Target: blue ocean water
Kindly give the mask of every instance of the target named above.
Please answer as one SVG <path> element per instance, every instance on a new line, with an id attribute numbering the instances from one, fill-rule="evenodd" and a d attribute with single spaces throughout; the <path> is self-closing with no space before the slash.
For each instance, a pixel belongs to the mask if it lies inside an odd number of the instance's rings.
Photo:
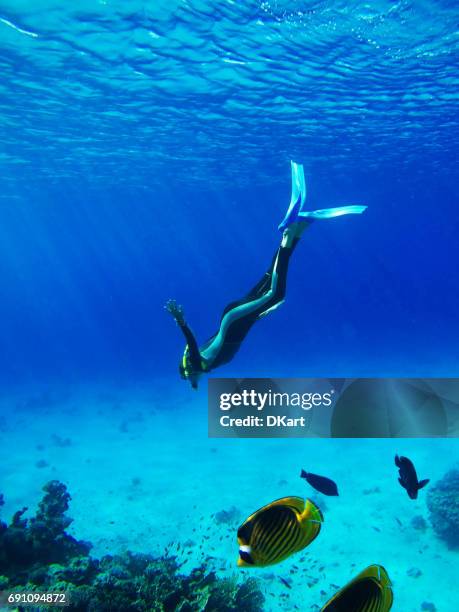
<path id="1" fill-rule="evenodd" d="M 171 297 L 183 305 L 190 324 L 201 343 L 216 331 L 225 304 L 244 295 L 266 270 L 281 238 L 277 229 L 290 199 L 290 159 L 304 164 L 311 209 L 360 203 L 369 206 L 364 215 L 315 223 L 305 234 L 292 259 L 285 305 L 253 328 L 235 360 L 215 373 L 224 376 L 457 376 L 459 319 L 457 162 L 458 130 L 457 6 L 453 1 L 280 1 L 142 0 L 64 3 L 53 0 L 0 0 L 0 160 L 2 171 L 0 198 L 0 345 L 1 399 L 5 418 L 3 451 L 5 511 L 36 501 L 47 477 L 60 476 L 74 493 L 75 529 L 98 542 L 106 537 L 88 527 L 86 499 L 106 500 L 106 514 L 126 515 L 126 508 L 111 504 L 103 470 L 81 475 L 81 457 L 98 457 L 98 467 L 113 447 L 112 472 L 140 475 L 146 484 L 132 520 L 161 494 L 173 514 L 175 494 L 187 505 L 203 499 L 206 513 L 235 505 L 244 515 L 283 493 L 276 483 L 284 479 L 297 489 L 298 459 L 309 454 L 307 441 L 207 441 L 205 382 L 195 393 L 177 376 L 184 340 L 162 306 Z M 337 462 L 346 448 L 349 465 L 355 468 L 364 455 L 404 451 L 392 442 L 327 442 L 314 442 L 320 469 Z M 394 609 L 406 612 L 438 597 L 436 610 L 451 610 L 448 593 L 435 594 L 435 580 L 424 573 L 409 610 L 406 593 L 415 589 L 401 560 L 396 586 L 404 602 Z M 458 460 L 456 441 L 409 441 L 408 449 L 426 463 L 438 478 Z M 36 470 L 39 440 L 51 431 L 73 435 L 73 447 L 49 450 L 49 472 Z M 168 426 L 168 415 L 188 415 L 194 413 L 186 431 Z M 137 429 L 139 411 L 143 418 L 157 417 L 157 423 L 143 435 Z M 184 448 L 187 453 L 187 487 L 179 492 Z M 215 483 L 224 474 L 229 488 L 215 500 Z M 134 549 L 142 540 L 125 531 L 122 542 Z M 124 487 L 110 471 L 116 496 L 126 498 Z M 29 441 L 28 450 L 12 455 L 22 435 Z M 92 427 L 107 432 L 107 443 L 88 433 Z M 272 492 L 259 489 L 262 478 L 275 482 Z M 161 525 L 162 510 L 148 513 L 155 526 Z M 267 464 L 274 450 L 282 456 L 276 468 Z M 444 554 L 430 533 L 432 555 Z M 318 589 L 307 605 L 325 603 Z M 446 567 L 458 559 L 444 548 Z M 425 513 L 424 499 L 417 502 L 417 513 Z M 123 438 L 122 422 L 133 435 Z M 410 537 L 399 546 L 414 547 Z M 338 555 L 347 556 L 342 541 Z"/>

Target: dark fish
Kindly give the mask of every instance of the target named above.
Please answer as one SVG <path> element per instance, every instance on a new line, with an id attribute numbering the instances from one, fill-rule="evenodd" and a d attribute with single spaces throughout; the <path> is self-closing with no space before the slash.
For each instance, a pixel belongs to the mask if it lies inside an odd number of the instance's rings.
<path id="1" fill-rule="evenodd" d="M 291 589 L 291 585 L 287 580 L 282 577 L 279 577 L 280 581 L 289 589 Z"/>
<path id="2" fill-rule="evenodd" d="M 318 507 L 310 500 L 297 497 L 286 497 L 270 503 L 254 513 L 242 524 L 237 533 L 239 548 L 239 557 L 237 563 L 238 567 L 264 567 L 278 563 L 309 545 L 319 534 L 323 517 Z"/>
<path id="3" fill-rule="evenodd" d="M 395 464 L 399 469 L 399 482 L 403 488 L 405 488 L 410 498 L 415 500 L 418 496 L 418 491 L 424 487 L 429 483 L 429 479 L 425 479 L 419 482 L 418 479 L 415 468 L 411 460 L 406 457 L 395 455 Z"/>
<path id="4" fill-rule="evenodd" d="M 300 476 L 304 479 L 315 489 L 325 495 L 332 496 L 339 496 L 338 489 L 336 483 L 332 480 L 326 477 L 306 472 L 302 469 Z"/>
<path id="5" fill-rule="evenodd" d="M 363 570 L 360 574 L 344 587 L 337 592 L 325 605 L 320 612 L 348 612 L 352 611 L 367 612 L 387 612 L 391 609 L 393 602 L 393 595 L 390 580 L 386 571 L 381 565 L 372 565 Z"/>

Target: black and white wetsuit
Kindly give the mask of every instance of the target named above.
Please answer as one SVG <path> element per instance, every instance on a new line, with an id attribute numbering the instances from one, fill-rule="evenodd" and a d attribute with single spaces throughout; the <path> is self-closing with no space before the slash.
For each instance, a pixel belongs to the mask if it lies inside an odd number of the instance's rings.
<path id="1" fill-rule="evenodd" d="M 290 258 L 299 240 L 294 238 L 291 246 L 287 247 L 281 245 L 276 252 L 268 270 L 261 279 L 244 298 L 229 304 L 225 309 L 222 315 L 218 332 L 197 350 L 197 344 L 189 328 L 183 329 L 188 343 L 185 353 L 184 359 L 194 371 L 203 371 L 207 372 L 230 361 L 238 351 L 244 339 L 255 322 L 282 304 L 285 298 L 288 269 Z"/>

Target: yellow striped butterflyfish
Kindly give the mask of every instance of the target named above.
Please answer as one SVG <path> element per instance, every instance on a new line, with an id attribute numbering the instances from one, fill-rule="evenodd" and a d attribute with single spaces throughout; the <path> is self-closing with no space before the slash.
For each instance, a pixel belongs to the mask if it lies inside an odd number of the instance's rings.
<path id="1" fill-rule="evenodd" d="M 297 497 L 286 497 L 275 501 L 263 507 L 248 517 L 238 530 L 237 535 L 239 547 L 239 557 L 237 563 L 238 567 L 264 567 L 278 563 L 309 545 L 319 534 L 323 520 L 322 514 L 318 507 L 310 500 Z"/>
<path id="2" fill-rule="evenodd" d="M 335 594 L 325 605 L 320 612 L 387 612 L 392 608 L 393 600 L 393 594 L 389 577 L 384 567 L 377 565 L 371 565 L 364 570 L 355 578 Z"/>

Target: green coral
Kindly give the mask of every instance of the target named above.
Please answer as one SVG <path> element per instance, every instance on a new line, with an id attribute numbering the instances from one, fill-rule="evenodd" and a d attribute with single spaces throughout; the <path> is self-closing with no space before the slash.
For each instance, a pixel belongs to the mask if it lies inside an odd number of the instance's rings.
<path id="1" fill-rule="evenodd" d="M 449 548 L 454 549 L 459 549 L 459 470 L 451 470 L 445 474 L 443 478 L 436 483 L 428 490 L 427 497 L 427 505 L 430 513 L 429 517 L 433 528 L 438 537 L 445 541 Z"/>

